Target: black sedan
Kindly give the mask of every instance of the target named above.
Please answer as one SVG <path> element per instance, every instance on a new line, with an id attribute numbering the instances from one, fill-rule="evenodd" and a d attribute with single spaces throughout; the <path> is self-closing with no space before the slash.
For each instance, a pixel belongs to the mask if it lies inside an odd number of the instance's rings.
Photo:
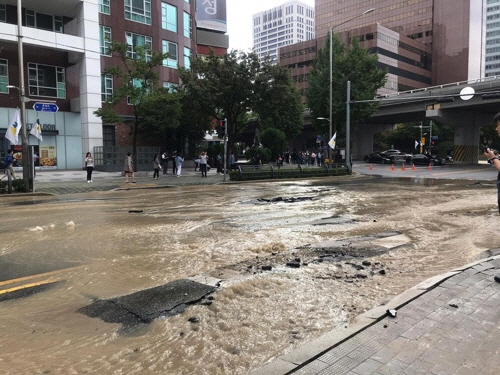
<path id="1" fill-rule="evenodd" d="M 390 164 L 391 160 L 390 155 L 389 155 L 382 153 L 373 153 L 364 156 L 364 161 L 369 163 L 373 163 Z"/>
<path id="2" fill-rule="evenodd" d="M 411 159 L 411 163 L 417 165 L 443 165 L 445 164 L 445 160 L 444 158 L 440 158 L 435 155 L 421 154 L 415 154 Z"/>

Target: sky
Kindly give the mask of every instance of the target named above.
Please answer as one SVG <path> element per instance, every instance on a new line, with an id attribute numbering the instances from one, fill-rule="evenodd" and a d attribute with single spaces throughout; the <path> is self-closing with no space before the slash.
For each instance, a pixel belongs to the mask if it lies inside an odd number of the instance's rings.
<path id="1" fill-rule="evenodd" d="M 285 3 L 288 0 L 226 0 L 227 12 L 227 23 L 229 39 L 229 48 L 232 49 L 243 50 L 247 52 L 253 47 L 253 31 L 252 18 L 253 14 L 272 8 Z M 314 0 L 300 0 L 304 3 L 308 5 L 314 6 Z"/>

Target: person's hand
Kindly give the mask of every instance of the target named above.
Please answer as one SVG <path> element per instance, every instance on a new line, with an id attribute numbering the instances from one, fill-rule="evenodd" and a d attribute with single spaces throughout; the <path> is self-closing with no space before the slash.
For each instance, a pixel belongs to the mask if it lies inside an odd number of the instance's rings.
<path id="1" fill-rule="evenodd" d="M 484 153 L 485 156 L 489 159 L 495 158 L 496 156 L 495 152 L 489 148 L 486 148 L 485 152 Z"/>

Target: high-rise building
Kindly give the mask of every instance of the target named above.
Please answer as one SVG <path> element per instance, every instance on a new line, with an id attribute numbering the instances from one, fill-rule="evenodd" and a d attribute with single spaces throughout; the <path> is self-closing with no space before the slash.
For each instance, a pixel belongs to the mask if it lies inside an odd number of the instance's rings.
<path id="1" fill-rule="evenodd" d="M 24 0 L 22 12 L 22 26 L 25 93 L 33 101 L 54 101 L 60 109 L 57 113 L 37 112 L 31 108 L 32 102 L 27 102 L 26 121 L 28 128 L 38 120 L 42 124 L 43 142 L 30 135 L 28 142 L 40 154 L 42 166 L 64 169 L 77 169 L 82 167 L 85 153 L 101 146 L 127 146 L 130 138 L 127 127 L 104 123 L 93 114 L 114 92 L 119 83 L 113 76 L 103 74 L 105 67 L 121 65 L 120 57 L 110 54 L 110 40 L 129 44 L 127 55 L 134 58 L 137 47 L 147 46 L 158 52 L 168 52 L 169 56 L 158 70 L 164 88 L 179 85 L 178 67 L 188 67 L 192 55 L 196 54 L 195 0 L 70 0 L 28 1 Z M 17 0 L 3 0 L 0 4 L 0 117 L 0 159 L 10 145 L 3 135 L 19 103 L 18 91 L 7 86 L 20 87 L 17 37 Z M 132 116 L 132 107 L 123 101 L 115 109 L 123 117 Z"/>
<path id="2" fill-rule="evenodd" d="M 278 48 L 304 41 L 315 39 L 314 8 L 300 1 L 292 0 L 281 5 L 255 14 L 253 16 L 253 50 L 258 56 L 262 60 L 268 56 L 272 63 L 277 63 L 277 54 Z"/>
<path id="3" fill-rule="evenodd" d="M 500 0 L 487 0 L 487 9 L 486 16 L 487 14 L 486 29 L 486 41 L 485 76 L 496 76 L 500 75 Z"/>
<path id="4" fill-rule="evenodd" d="M 432 84 L 442 84 L 480 78 L 484 76 L 484 68 L 486 17 L 486 0 L 465 0 L 458 3 L 453 0 L 352 0 L 348 2 L 336 0 L 316 0 L 316 33 L 317 37 L 325 36 L 330 28 L 340 24 L 360 14 L 367 9 L 375 8 L 374 11 L 356 20 L 335 28 L 335 32 L 363 27 L 377 23 L 402 35 L 408 37 L 432 48 Z"/>

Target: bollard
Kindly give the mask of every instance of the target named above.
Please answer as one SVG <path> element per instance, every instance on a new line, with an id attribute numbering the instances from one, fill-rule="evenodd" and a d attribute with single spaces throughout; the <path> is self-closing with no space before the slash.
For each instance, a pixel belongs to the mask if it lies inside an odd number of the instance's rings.
<path id="1" fill-rule="evenodd" d="M 392 164 L 391 169 L 393 172 L 395 169 L 394 164 Z"/>
<path id="2" fill-rule="evenodd" d="M 372 171 L 373 170 L 373 166 L 371 165 L 370 164 L 369 170 Z"/>
<path id="3" fill-rule="evenodd" d="M 432 163 L 430 163 L 428 167 L 428 170 L 431 171 L 432 169 Z"/>
<path id="4" fill-rule="evenodd" d="M 405 166 L 403 162 L 402 165 L 402 169 L 400 170 L 405 171 Z"/>
<path id="5" fill-rule="evenodd" d="M 415 166 L 413 163 L 412 166 L 411 170 L 414 171 L 415 171 Z"/>

